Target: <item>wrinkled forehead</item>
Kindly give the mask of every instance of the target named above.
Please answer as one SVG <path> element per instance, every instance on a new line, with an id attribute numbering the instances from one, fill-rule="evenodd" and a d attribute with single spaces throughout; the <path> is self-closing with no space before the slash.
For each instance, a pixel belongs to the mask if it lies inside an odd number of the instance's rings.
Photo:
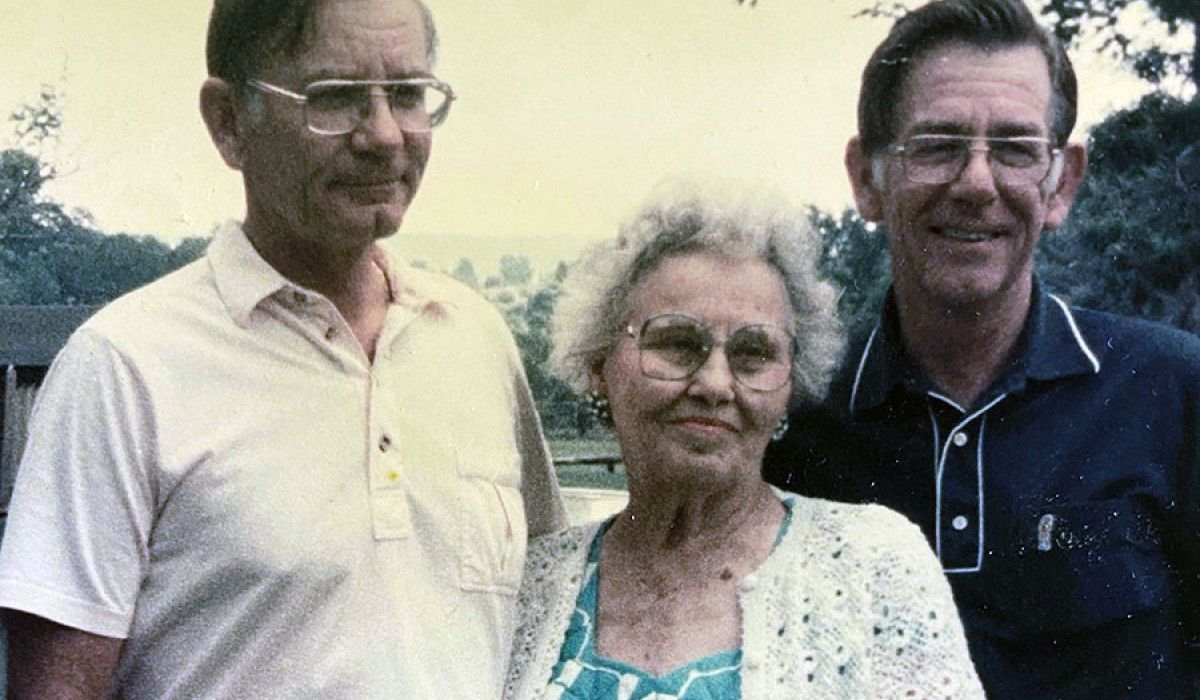
<path id="1" fill-rule="evenodd" d="M 666 256 L 643 275 L 630 291 L 626 299 L 626 322 L 639 325 L 650 317 L 670 313 L 677 313 L 692 317 L 724 334 L 746 324 L 768 323 L 783 327 L 790 327 L 794 315 L 782 275 L 773 265 L 757 257 L 733 257 L 710 251 L 694 251 Z"/>
<path id="2" fill-rule="evenodd" d="M 1039 48 L 1032 44 L 980 46 L 957 41 L 950 41 L 936 46 L 917 56 L 901 87 L 897 113 L 897 134 L 902 137 L 918 133 L 937 133 L 996 136 L 1049 135 L 1052 114 L 1052 90 L 1047 62 Z"/>
<path id="3" fill-rule="evenodd" d="M 310 10 L 300 23 L 288 28 L 268 51 L 263 64 L 274 68 L 312 67 L 316 65 L 330 77 L 355 77 L 353 73 L 364 69 L 364 64 L 402 57 L 414 72 L 428 72 L 430 57 L 429 39 L 423 10 L 414 0 L 312 0 Z"/>

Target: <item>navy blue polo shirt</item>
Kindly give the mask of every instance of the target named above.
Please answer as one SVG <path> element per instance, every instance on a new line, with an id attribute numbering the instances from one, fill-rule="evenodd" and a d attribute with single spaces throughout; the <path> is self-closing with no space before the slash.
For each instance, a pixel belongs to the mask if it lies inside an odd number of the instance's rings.
<path id="1" fill-rule="evenodd" d="M 877 502 L 902 512 L 922 528 L 950 580 L 978 670 L 990 698 L 1196 698 L 1200 668 L 1193 644 L 1200 626 L 1200 338 L 1165 326 L 1072 307 L 1035 286 L 1034 302 L 1012 359 L 974 406 L 961 406 L 936 390 L 902 354 L 894 303 L 889 299 L 880 322 L 868 337 L 855 343 L 824 405 L 794 411 L 787 436 L 768 450 L 764 474 L 771 483 L 803 494 L 853 502 Z"/>

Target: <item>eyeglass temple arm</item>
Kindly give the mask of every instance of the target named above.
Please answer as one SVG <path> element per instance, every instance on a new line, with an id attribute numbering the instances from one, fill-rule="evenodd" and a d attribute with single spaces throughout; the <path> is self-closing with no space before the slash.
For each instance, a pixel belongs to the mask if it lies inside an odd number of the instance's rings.
<path id="1" fill-rule="evenodd" d="M 281 87 L 256 79 L 249 79 L 246 84 L 264 91 L 289 98 L 299 103 L 307 103 L 307 98 L 303 95 Z"/>

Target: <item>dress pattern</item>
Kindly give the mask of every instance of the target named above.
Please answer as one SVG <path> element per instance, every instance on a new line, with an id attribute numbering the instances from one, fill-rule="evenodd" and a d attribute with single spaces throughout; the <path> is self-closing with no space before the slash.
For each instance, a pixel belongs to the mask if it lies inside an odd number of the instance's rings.
<path id="1" fill-rule="evenodd" d="M 584 584 L 577 599 L 559 659 L 553 670 L 550 684 L 545 695 L 546 700 L 720 700 L 741 697 L 742 652 L 740 648 L 725 650 L 691 661 L 662 675 L 654 675 L 632 665 L 600 656 L 595 647 L 599 584 L 598 567 L 603 540 L 613 520 L 609 518 L 601 527 L 589 546 Z M 792 498 L 783 498 L 785 512 L 774 546 L 778 546 L 790 526 L 792 515 Z"/>
<path id="2" fill-rule="evenodd" d="M 851 505 L 794 495 L 790 529 L 762 564 L 738 583 L 741 624 L 740 694 L 725 693 L 707 698 L 766 700 L 912 700 L 975 700 L 985 697 L 972 664 L 949 586 L 920 529 L 895 512 L 875 505 Z M 596 522 L 540 537 L 531 542 L 517 608 L 518 621 L 503 700 L 580 699 L 568 694 L 564 684 L 550 685 L 559 674 L 565 639 L 589 573 L 587 559 L 602 523 Z M 687 688 L 687 700 L 701 699 L 699 680 Z M 629 697 L 662 699 L 673 694 L 636 696 L 636 686 Z"/>

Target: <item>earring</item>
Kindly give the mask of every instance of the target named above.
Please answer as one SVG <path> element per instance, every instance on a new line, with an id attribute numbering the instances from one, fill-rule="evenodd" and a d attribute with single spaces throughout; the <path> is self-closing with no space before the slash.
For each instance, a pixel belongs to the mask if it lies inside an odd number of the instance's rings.
<path id="1" fill-rule="evenodd" d="M 589 412 L 596 421 L 600 424 L 607 427 L 612 425 L 612 415 L 610 402 L 604 394 L 597 390 L 591 390 L 586 393 L 584 397 Z"/>
<path id="2" fill-rule="evenodd" d="M 787 416 L 784 416 L 770 438 L 774 443 L 784 438 L 788 430 L 789 425 Z"/>

